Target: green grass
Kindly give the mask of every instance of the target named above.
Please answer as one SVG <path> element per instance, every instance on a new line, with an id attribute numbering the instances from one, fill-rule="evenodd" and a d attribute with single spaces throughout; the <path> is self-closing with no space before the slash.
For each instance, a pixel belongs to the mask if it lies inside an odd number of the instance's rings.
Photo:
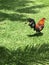
<path id="1" fill-rule="evenodd" d="M 35 0 L 28 0 L 30 1 L 26 0 L 0 0 L 0 54 L 1 52 L 0 57 L 1 57 L 0 60 L 1 60 L 0 63 L 2 65 L 45 65 L 45 64 L 49 65 L 49 50 L 48 52 L 49 48 L 49 0 L 37 0 L 39 1 Z M 44 29 L 42 30 L 43 36 L 42 34 L 40 35 L 35 35 L 34 37 L 34 35 L 36 32 L 28 26 L 29 25 L 24 23 L 27 22 L 27 18 L 30 18 L 28 17 L 33 18 L 34 18 L 37 23 L 41 18 L 45 17 L 46 18 L 45 25 Z"/>

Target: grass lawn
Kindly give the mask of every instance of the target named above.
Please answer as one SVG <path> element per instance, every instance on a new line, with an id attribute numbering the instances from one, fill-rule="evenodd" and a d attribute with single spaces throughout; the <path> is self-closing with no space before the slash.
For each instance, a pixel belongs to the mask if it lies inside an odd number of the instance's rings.
<path id="1" fill-rule="evenodd" d="M 3 65 L 49 65 L 49 0 L 37 0 L 39 1 L 35 0 L 0 0 L 0 61 L 1 59 L 0 64 Z M 44 30 L 43 28 L 42 33 L 44 34 L 38 35 L 34 35 L 36 32 L 28 26 L 27 18 L 34 18 L 37 23 L 41 18 L 42 18 L 44 17 L 46 18 Z M 27 24 L 24 23 L 27 22 Z"/>

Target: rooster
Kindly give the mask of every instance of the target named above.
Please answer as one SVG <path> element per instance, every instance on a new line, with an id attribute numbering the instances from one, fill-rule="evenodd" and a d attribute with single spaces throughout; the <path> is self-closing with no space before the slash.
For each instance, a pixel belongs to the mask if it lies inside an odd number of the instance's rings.
<path id="1" fill-rule="evenodd" d="M 29 22 L 29 26 L 35 30 L 37 32 L 41 32 L 43 30 L 45 21 L 45 18 L 42 18 L 37 24 L 34 19 L 29 18 L 28 20 Z"/>

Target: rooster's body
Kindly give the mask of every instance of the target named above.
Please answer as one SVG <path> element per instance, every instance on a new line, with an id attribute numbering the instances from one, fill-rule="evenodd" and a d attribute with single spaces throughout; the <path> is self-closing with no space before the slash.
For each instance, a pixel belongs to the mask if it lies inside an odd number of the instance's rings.
<path id="1" fill-rule="evenodd" d="M 38 32 L 42 31 L 44 27 L 45 19 L 46 18 L 42 18 L 37 24 L 34 20 L 35 19 L 30 19 L 32 18 L 28 19 L 29 23 L 29 25 L 32 29 L 33 27 L 35 31 Z"/>

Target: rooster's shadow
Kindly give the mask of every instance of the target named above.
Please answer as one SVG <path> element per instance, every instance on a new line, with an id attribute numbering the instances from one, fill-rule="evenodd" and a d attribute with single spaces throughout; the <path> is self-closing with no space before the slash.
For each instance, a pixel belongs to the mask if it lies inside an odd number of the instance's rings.
<path id="1" fill-rule="evenodd" d="M 43 35 L 43 33 L 41 32 L 39 33 L 32 34 L 30 35 L 26 35 L 29 37 L 38 37 Z"/>

